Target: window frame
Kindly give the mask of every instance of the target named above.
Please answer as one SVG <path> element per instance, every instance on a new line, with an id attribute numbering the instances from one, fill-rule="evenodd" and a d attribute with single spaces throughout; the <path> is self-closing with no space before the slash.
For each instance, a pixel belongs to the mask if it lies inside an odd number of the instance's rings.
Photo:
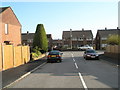
<path id="1" fill-rule="evenodd" d="M 9 33 L 8 28 L 8 24 L 5 24 L 5 35 L 8 35 Z"/>

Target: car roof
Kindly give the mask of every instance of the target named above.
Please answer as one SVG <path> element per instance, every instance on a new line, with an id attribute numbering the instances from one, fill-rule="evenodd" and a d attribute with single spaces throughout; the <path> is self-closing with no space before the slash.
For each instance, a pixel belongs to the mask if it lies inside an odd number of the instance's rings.
<path id="1" fill-rule="evenodd" d="M 49 51 L 52 52 L 61 52 L 58 50 L 51 50 L 53 51 Z"/>
<path id="2" fill-rule="evenodd" d="M 88 49 L 85 51 L 96 51 L 93 49 Z"/>

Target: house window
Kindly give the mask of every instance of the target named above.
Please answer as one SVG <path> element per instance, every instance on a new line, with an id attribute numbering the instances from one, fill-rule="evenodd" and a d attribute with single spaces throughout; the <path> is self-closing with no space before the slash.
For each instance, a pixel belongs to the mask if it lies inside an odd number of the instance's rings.
<path id="1" fill-rule="evenodd" d="M 106 40 L 108 38 L 101 38 L 101 40 Z"/>
<path id="2" fill-rule="evenodd" d="M 10 44 L 10 41 L 4 41 L 5 44 L 8 45 Z"/>
<path id="3" fill-rule="evenodd" d="M 8 24 L 5 24 L 5 34 L 8 34 Z"/>
<path id="4" fill-rule="evenodd" d="M 28 39 L 27 41 L 28 43 L 32 43 L 33 41 L 33 39 Z M 49 40 L 48 41 L 49 43 Z"/>

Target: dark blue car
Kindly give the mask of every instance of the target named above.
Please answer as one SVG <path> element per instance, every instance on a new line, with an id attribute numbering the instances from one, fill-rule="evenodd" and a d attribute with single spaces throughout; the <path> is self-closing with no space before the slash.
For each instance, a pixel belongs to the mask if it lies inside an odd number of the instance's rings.
<path id="1" fill-rule="evenodd" d="M 87 49 L 84 53 L 84 55 L 83 55 L 86 60 L 89 59 L 99 59 L 99 55 L 95 50 L 91 49 Z"/>
<path id="2" fill-rule="evenodd" d="M 47 62 L 62 62 L 62 56 L 63 52 L 62 54 L 61 52 L 57 50 L 52 50 L 54 51 L 50 51 L 47 57 Z"/>

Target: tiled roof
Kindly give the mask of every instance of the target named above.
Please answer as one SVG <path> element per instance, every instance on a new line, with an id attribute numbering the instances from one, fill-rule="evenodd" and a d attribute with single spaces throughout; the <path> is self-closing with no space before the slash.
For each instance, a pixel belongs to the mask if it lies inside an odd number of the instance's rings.
<path id="1" fill-rule="evenodd" d="M 22 40 L 34 39 L 32 38 L 34 38 L 34 34 L 36 33 L 22 33 Z M 47 34 L 47 38 L 51 38 L 51 34 Z"/>
<path id="2" fill-rule="evenodd" d="M 1 13 L 7 9 L 8 8 L 10 7 L 0 7 L 0 13 Z"/>
<path id="3" fill-rule="evenodd" d="M 62 39 L 53 39 L 53 41 L 62 41 Z"/>
<path id="4" fill-rule="evenodd" d="M 107 38 L 109 35 L 118 34 L 119 29 L 109 29 L 105 30 L 98 30 L 98 34 L 99 32 L 100 37 L 105 38 Z"/>
<path id="5" fill-rule="evenodd" d="M 33 39 L 34 37 L 34 33 L 22 33 L 22 40 L 24 40 Z"/>
<path id="6" fill-rule="evenodd" d="M 83 34 L 86 38 L 92 38 L 93 36 L 92 31 L 90 30 L 74 30 L 76 31 L 72 31 L 72 38 L 77 38 L 75 37 L 79 38 L 83 38 Z M 63 31 L 63 38 L 70 38 L 70 31 Z"/>

